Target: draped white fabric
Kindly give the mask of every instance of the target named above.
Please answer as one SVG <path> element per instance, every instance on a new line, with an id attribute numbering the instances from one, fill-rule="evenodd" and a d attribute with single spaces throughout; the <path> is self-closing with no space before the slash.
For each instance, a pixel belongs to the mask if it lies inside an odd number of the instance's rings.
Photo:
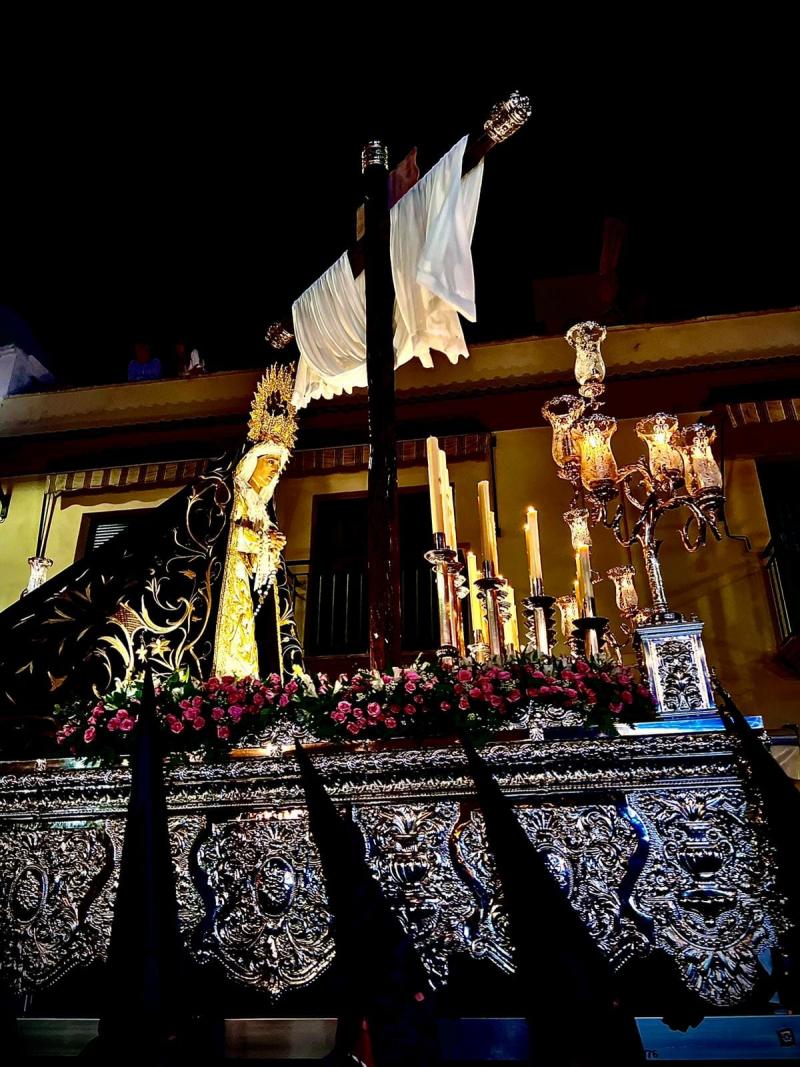
<path id="1" fill-rule="evenodd" d="M 482 162 L 462 179 L 463 154 L 467 143 L 466 136 L 391 208 L 391 261 L 396 298 L 394 316 L 395 366 L 400 366 L 416 356 L 426 366 L 432 366 L 431 348 L 445 353 L 452 362 L 468 354 L 458 314 L 475 321 L 475 284 L 470 247 L 475 224 L 483 170 Z M 294 329 L 300 353 L 294 399 L 297 408 L 304 406 L 313 398 L 334 396 L 367 385 L 366 366 L 365 289 L 363 272 L 354 280 L 346 253 L 293 304 Z"/>

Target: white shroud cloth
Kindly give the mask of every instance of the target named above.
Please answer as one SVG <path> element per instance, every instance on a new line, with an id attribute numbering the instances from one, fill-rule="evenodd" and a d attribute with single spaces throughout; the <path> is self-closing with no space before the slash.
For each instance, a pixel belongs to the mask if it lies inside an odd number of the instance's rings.
<path id="1" fill-rule="evenodd" d="M 390 245 L 395 294 L 394 327 L 395 367 L 417 357 L 425 366 L 432 367 L 431 348 L 442 352 L 453 362 L 468 354 L 458 314 L 476 321 L 474 274 L 470 247 L 475 225 L 483 171 L 482 161 L 462 179 L 463 157 L 468 138 L 464 137 L 392 207 Z M 294 398 L 297 408 L 305 407 L 312 398 L 330 397 L 367 385 L 366 358 L 365 291 L 364 271 L 354 280 L 348 258 L 344 253 L 293 305 L 294 330 L 300 352 Z"/>

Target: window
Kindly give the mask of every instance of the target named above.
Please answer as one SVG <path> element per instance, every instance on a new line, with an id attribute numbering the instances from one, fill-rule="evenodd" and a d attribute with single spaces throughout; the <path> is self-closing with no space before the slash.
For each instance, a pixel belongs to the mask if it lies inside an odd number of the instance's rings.
<path id="1" fill-rule="evenodd" d="M 312 535 L 309 592 L 305 632 L 305 648 L 309 655 L 336 655 L 365 653 L 368 645 L 367 533 L 368 513 L 366 494 L 319 496 L 315 501 Z M 428 490 L 424 488 L 400 490 L 398 498 L 400 541 L 401 601 L 404 649 L 415 651 L 435 648 L 438 642 L 438 621 L 435 583 L 430 565 L 422 558 L 432 542 Z"/>
<path id="2" fill-rule="evenodd" d="M 770 544 L 764 553 L 783 658 L 793 666 L 800 667 L 800 497 L 789 488 L 800 482 L 800 463 L 792 461 L 758 461 L 757 466 L 771 537 Z"/>
<path id="3" fill-rule="evenodd" d="M 152 508 L 129 509 L 114 509 L 104 512 L 87 513 L 83 515 L 76 551 L 76 560 L 80 559 L 104 545 L 116 537 L 131 530 L 141 529 L 152 520 Z"/>

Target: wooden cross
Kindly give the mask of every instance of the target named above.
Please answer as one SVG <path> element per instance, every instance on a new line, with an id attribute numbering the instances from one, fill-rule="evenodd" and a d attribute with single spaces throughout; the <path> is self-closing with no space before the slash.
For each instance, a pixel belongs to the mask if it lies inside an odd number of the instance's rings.
<path id="1" fill-rule="evenodd" d="M 398 534 L 394 348 L 393 343 L 393 318 L 394 296 L 390 257 L 389 189 L 388 153 L 381 142 L 369 142 L 362 152 L 362 170 L 364 181 L 364 234 L 347 253 L 354 278 L 365 269 L 366 333 L 366 356 L 370 455 L 368 481 L 368 614 L 370 666 L 381 671 L 400 663 L 401 644 L 399 544 Z M 463 158 L 462 176 L 474 168 L 490 150 L 510 137 L 526 122 L 531 113 L 530 100 L 516 92 L 494 107 L 479 134 L 470 137 Z M 274 349 L 283 349 L 293 338 L 292 331 L 279 321 L 268 328 L 265 337 Z"/>

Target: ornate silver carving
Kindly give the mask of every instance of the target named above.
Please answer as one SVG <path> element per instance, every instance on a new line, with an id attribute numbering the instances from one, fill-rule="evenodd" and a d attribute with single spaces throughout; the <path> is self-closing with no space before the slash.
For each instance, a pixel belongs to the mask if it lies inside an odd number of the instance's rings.
<path id="1" fill-rule="evenodd" d="M 298 810 L 283 810 L 213 825 L 209 836 L 198 848 L 198 868 L 207 880 L 214 899 L 214 910 L 196 954 L 203 961 L 218 960 L 233 979 L 266 991 L 274 999 L 289 989 L 306 986 L 321 976 L 334 959 L 333 920 L 328 908 L 317 850 L 309 839 L 307 814 Z"/>
<path id="2" fill-rule="evenodd" d="M 620 888 L 630 861 L 638 846 L 638 837 L 631 823 L 621 815 L 613 805 L 559 806 L 547 804 L 540 807 L 518 806 L 515 811 L 525 832 L 545 860 L 551 872 L 613 966 L 618 967 L 634 955 L 644 955 L 650 950 L 647 940 L 630 918 L 623 915 Z M 455 837 L 456 854 L 474 880 L 481 903 L 479 933 L 475 941 L 500 968 L 510 972 L 513 968 L 509 935 L 493 861 L 487 846 L 483 814 L 475 809 L 467 823 L 458 830 Z"/>
<path id="3" fill-rule="evenodd" d="M 112 915 L 114 883 L 111 876 L 118 847 L 105 822 L 58 826 L 14 825 L 3 827 L 0 840 L 0 968 L 16 994 L 28 993 L 55 983 L 73 969 L 105 957 Z"/>
<path id="4" fill-rule="evenodd" d="M 675 954 L 688 983 L 717 1004 L 733 1004 L 752 989 L 758 956 L 782 921 L 760 823 L 747 809 L 735 741 L 722 732 L 569 740 L 526 741 L 487 745 L 483 752 L 502 788 L 516 798 L 520 819 L 614 966 L 630 955 L 646 951 L 647 943 L 628 917 L 626 893 L 632 882 L 631 905 L 654 925 L 656 942 Z M 275 995 L 311 983 L 334 957 L 331 927 L 316 851 L 309 842 L 301 781 L 293 758 L 236 758 L 225 765 L 192 764 L 169 771 L 170 824 L 183 935 L 202 960 L 219 962 L 233 980 Z M 461 804 L 472 805 L 474 788 L 460 747 L 387 749 L 319 748 L 314 757 L 336 803 L 352 803 L 368 844 L 368 860 L 417 943 L 436 983 L 446 976 L 448 955 L 457 950 L 511 969 L 510 941 L 479 813 L 458 821 Z M 0 783 L 0 968 L 22 992 L 43 987 L 75 967 L 102 958 L 110 930 L 114 886 L 130 783 L 127 769 L 78 768 L 74 761 L 5 765 Z M 632 804 L 597 801 L 598 791 L 627 793 Z M 555 794 L 570 800 L 538 807 L 535 802 Z M 207 828 L 209 809 L 221 815 Z M 645 851 L 649 855 L 638 877 L 638 862 Z"/>
<path id="5" fill-rule="evenodd" d="M 493 106 L 488 119 L 484 123 L 484 132 L 497 144 L 506 140 L 519 130 L 528 120 L 532 113 L 532 106 L 529 98 L 514 90 L 507 99 Z"/>
<path id="6" fill-rule="evenodd" d="M 706 658 L 701 636 L 703 627 L 702 622 L 682 622 L 638 627 L 637 632 L 651 687 L 659 714 L 670 717 L 709 714 L 716 714 Z"/>
<path id="7" fill-rule="evenodd" d="M 653 919 L 656 944 L 672 954 L 688 985 L 705 999 L 722 1006 L 735 1004 L 750 993 L 758 975 L 758 952 L 774 943 L 776 919 L 781 915 L 772 873 L 772 858 L 762 834 L 756 832 L 743 789 L 731 786 L 723 788 L 696 788 L 665 793 L 636 792 L 629 799 L 650 833 L 650 853 L 630 899 L 640 912 Z"/>
<path id="8" fill-rule="evenodd" d="M 466 949 L 465 921 L 475 906 L 471 895 L 454 870 L 449 853 L 449 841 L 459 816 L 459 806 L 455 803 L 439 802 L 431 805 L 371 806 L 354 808 L 353 816 L 365 839 L 368 863 L 415 945 L 433 983 L 439 985 L 447 979 L 447 957 L 452 952 Z"/>

